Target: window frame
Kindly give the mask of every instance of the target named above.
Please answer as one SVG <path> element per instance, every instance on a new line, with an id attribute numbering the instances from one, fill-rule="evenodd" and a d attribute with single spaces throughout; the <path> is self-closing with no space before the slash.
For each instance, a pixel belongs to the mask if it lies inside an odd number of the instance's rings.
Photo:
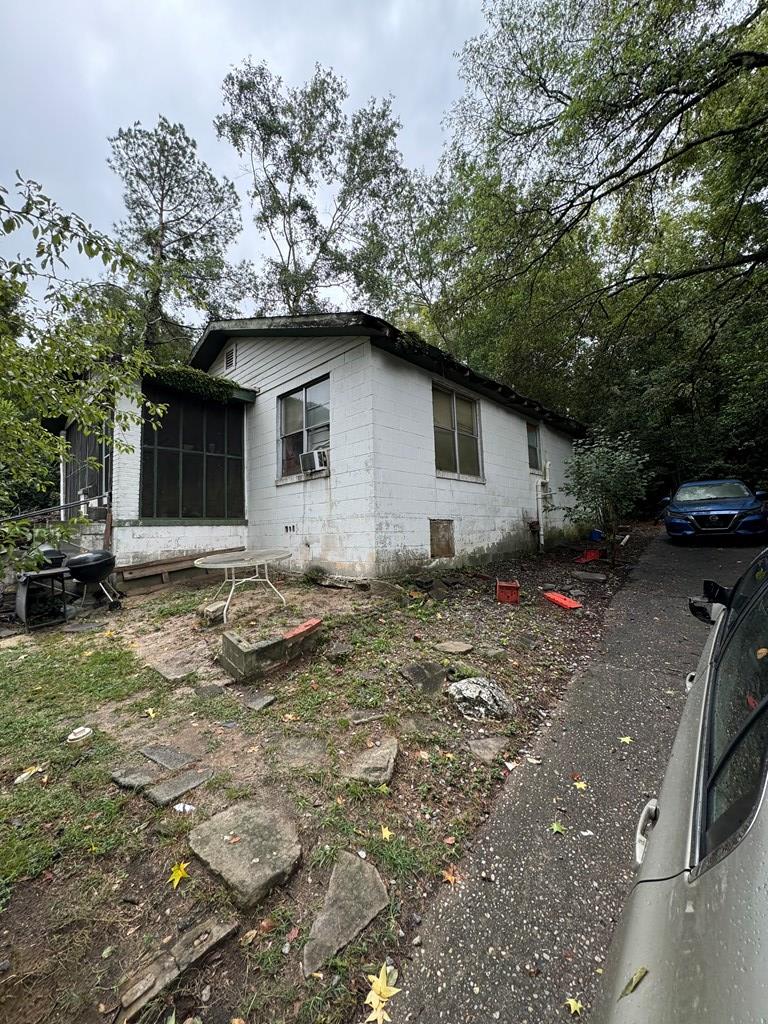
<path id="1" fill-rule="evenodd" d="M 760 812 L 768 790 L 768 751 L 763 757 L 755 790 L 756 796 L 749 812 L 737 828 L 712 849 L 706 851 L 706 837 L 710 790 L 738 748 L 764 715 L 768 713 L 768 708 L 751 723 L 750 730 L 741 735 L 726 761 L 720 766 L 717 777 L 712 778 L 716 766 L 712 761 L 714 718 L 713 714 L 720 664 L 734 638 L 738 639 L 737 630 L 752 607 L 763 596 L 768 595 L 768 582 L 764 582 L 753 593 L 746 605 L 742 607 L 735 622 L 729 622 L 727 612 L 721 616 L 716 627 L 718 634 L 714 639 L 708 670 L 707 688 L 703 700 L 694 804 L 691 858 L 691 881 L 725 859 L 741 842 L 750 830 Z"/>
<path id="2" fill-rule="evenodd" d="M 281 483 L 298 481 L 330 475 L 330 467 L 314 471 L 299 471 L 295 473 L 285 473 L 283 450 L 285 439 L 300 433 L 297 429 L 284 434 L 284 400 L 302 393 L 302 454 L 316 450 L 331 451 L 331 406 L 330 373 L 326 373 L 292 389 L 278 396 L 276 405 L 277 421 L 277 463 L 276 482 Z M 328 421 L 307 427 L 307 391 L 313 387 L 328 380 Z M 317 448 L 307 448 L 307 435 L 311 432 L 324 427 L 328 428 L 328 443 Z"/>
<path id="3" fill-rule="evenodd" d="M 433 380 L 430 394 L 431 402 L 433 440 L 434 448 L 435 472 L 437 477 L 485 484 L 480 401 L 475 396 L 460 389 L 451 387 L 440 381 Z M 452 430 L 456 471 L 442 470 L 437 467 L 437 446 L 435 440 L 435 429 Z M 479 471 L 477 475 L 460 472 L 458 439 L 460 434 L 475 438 L 477 444 L 478 466 Z M 453 427 L 449 428 L 438 425 L 435 421 L 433 395 L 436 390 L 451 396 Z M 471 434 L 464 430 L 460 430 L 456 413 L 456 397 L 471 403 L 473 408 L 475 433 Z"/>
<path id="4" fill-rule="evenodd" d="M 526 442 L 529 471 L 535 473 L 544 474 L 544 465 L 541 432 L 541 423 L 526 420 Z M 531 462 L 531 455 L 530 434 L 531 430 L 535 430 L 536 442 L 535 447 L 538 465 L 534 466 Z"/>
<path id="5" fill-rule="evenodd" d="M 174 402 L 179 410 L 178 440 L 175 445 L 159 444 L 163 422 L 155 429 L 143 417 L 139 458 L 139 522 L 150 524 L 176 523 L 184 525 L 246 522 L 245 439 L 245 410 L 239 402 L 221 403 L 190 394 L 157 388 L 149 395 L 144 394 L 144 399 L 157 404 L 169 405 Z M 176 455 L 178 461 L 176 486 L 178 515 L 158 515 L 159 492 L 158 481 L 160 452 Z M 201 479 L 201 515 L 184 515 L 184 455 L 197 456 L 202 460 Z M 210 514 L 207 488 L 209 460 L 222 459 L 223 484 L 222 488 L 224 515 Z M 207 451 L 208 415 L 210 409 L 222 410 L 223 418 L 223 451 Z M 191 409 L 196 417 L 202 415 L 201 448 L 195 449 L 184 448 L 184 419 Z M 237 514 L 230 514 L 229 478 L 233 464 L 239 464 L 241 502 L 237 502 Z M 144 486 L 146 478 L 145 457 L 150 452 L 153 476 L 152 497 L 152 511 L 148 513 L 144 505 Z M 230 444 L 230 408 L 238 410 L 240 425 L 239 454 Z"/>

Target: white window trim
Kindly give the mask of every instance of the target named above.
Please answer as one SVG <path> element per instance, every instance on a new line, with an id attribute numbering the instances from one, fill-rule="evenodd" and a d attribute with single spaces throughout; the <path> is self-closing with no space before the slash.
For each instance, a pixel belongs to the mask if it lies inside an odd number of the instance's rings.
<path id="1" fill-rule="evenodd" d="M 545 476 L 545 463 L 543 451 L 541 428 L 541 423 L 526 420 L 526 461 L 528 464 L 530 474 L 543 477 Z M 539 467 L 537 468 L 530 465 L 530 460 L 528 438 L 528 428 L 533 426 L 536 430 Z"/>
<path id="2" fill-rule="evenodd" d="M 479 475 L 473 475 L 436 469 L 436 451 L 434 452 L 435 472 L 437 478 L 455 480 L 486 485 L 484 465 L 481 406 L 480 400 L 474 394 L 459 387 L 450 385 L 439 379 L 432 379 L 432 389 L 436 389 L 452 395 L 458 395 L 473 403 L 475 410 L 478 450 L 478 458 L 480 471 Z M 436 425 L 434 421 L 434 410 L 432 411 L 433 447 L 434 445 L 434 430 Z M 455 441 L 456 464 L 459 465 L 458 458 L 457 442 Z M 454 426 L 454 439 L 458 433 L 458 428 Z M 455 422 L 455 401 L 454 404 L 454 424 Z M 430 401 L 432 396 L 430 390 Z"/>
<path id="3" fill-rule="evenodd" d="M 282 432 L 283 427 L 282 406 L 283 400 L 299 391 L 304 391 L 304 425 L 302 429 L 304 436 L 303 444 L 306 444 L 306 436 L 308 429 L 315 429 L 306 427 L 306 390 L 314 385 L 328 379 L 330 388 L 330 373 L 325 373 L 296 386 L 277 396 L 276 407 L 277 438 L 276 453 L 276 466 L 275 485 L 282 485 L 330 477 L 331 472 L 330 467 L 322 470 L 285 475 L 282 474 L 282 449 L 284 436 Z M 330 451 L 331 420 L 330 401 L 329 396 L 329 443 L 325 450 Z"/>

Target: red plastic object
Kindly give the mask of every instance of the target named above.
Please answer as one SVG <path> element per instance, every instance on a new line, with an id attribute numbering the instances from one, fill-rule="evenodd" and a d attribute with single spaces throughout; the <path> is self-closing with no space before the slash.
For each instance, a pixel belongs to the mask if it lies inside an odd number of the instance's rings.
<path id="1" fill-rule="evenodd" d="M 601 559 L 601 552 L 597 549 L 587 549 L 582 555 L 575 558 L 574 561 L 581 564 Z"/>
<path id="2" fill-rule="evenodd" d="M 500 603 L 519 604 L 520 585 L 518 581 L 504 581 L 496 579 L 496 600 Z"/>
<path id="3" fill-rule="evenodd" d="M 546 591 L 543 596 L 548 600 L 562 608 L 569 610 L 577 609 L 582 607 L 581 603 L 560 593 L 552 591 Z"/>

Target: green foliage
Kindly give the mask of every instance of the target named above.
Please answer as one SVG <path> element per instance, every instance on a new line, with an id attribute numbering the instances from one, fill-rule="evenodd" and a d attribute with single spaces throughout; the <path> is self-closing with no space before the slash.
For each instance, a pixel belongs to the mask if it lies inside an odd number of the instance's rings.
<path id="1" fill-rule="evenodd" d="M 155 384 L 169 389 L 187 394 L 192 394 L 201 398 L 225 403 L 231 399 L 233 391 L 240 387 L 237 383 L 222 377 L 215 377 L 193 367 L 176 365 L 157 367 L 144 377 Z"/>
<path id="2" fill-rule="evenodd" d="M 251 180 L 250 191 L 255 226 L 270 245 L 272 255 L 265 259 L 256 282 L 256 301 L 261 312 L 309 313 L 328 308 L 327 290 L 339 286 L 351 293 L 366 292 L 374 270 L 365 243 L 369 226 L 382 216 L 395 198 L 402 173 L 396 142 L 399 123 L 392 115 L 390 100 L 374 101 L 348 115 L 342 109 L 348 94 L 345 82 L 331 70 L 317 66 L 311 79 L 300 88 L 287 88 L 265 65 L 248 59 L 226 76 L 223 87 L 224 113 L 214 120 L 219 137 L 228 140 L 243 159 Z"/>
<path id="3" fill-rule="evenodd" d="M 219 179 L 197 153 L 196 142 L 186 133 L 184 126 L 160 116 L 155 127 L 147 130 L 138 122 L 109 139 L 112 152 L 107 164 L 122 179 L 127 218 L 117 225 L 118 237 L 142 268 L 132 291 L 143 316 L 143 340 L 149 348 L 159 349 L 162 360 L 189 355 L 191 333 L 173 314 L 188 305 L 220 317 L 232 303 L 222 302 L 222 287 L 229 271 L 223 254 L 240 230 L 239 201 L 234 185 L 226 178 Z"/>
<path id="4" fill-rule="evenodd" d="M 617 530 L 622 518 L 633 512 L 644 496 L 648 479 L 647 465 L 649 457 L 642 452 L 638 443 L 626 432 L 612 437 L 598 431 L 593 437 L 574 441 L 574 454 L 566 463 L 564 490 L 573 500 L 573 504 L 565 509 L 566 517 L 574 522 L 598 527 L 604 531 L 612 552 L 615 548 Z"/>

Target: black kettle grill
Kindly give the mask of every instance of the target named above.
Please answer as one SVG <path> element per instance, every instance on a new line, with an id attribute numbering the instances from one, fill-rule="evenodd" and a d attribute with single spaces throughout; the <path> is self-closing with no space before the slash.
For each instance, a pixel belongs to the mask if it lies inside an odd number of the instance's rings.
<path id="1" fill-rule="evenodd" d="M 83 605 L 86 598 L 89 584 L 96 584 L 107 598 L 109 610 L 114 610 L 120 607 L 120 594 L 109 582 L 108 578 L 114 570 L 116 560 L 114 554 L 106 550 L 97 550 L 69 557 L 66 562 L 66 567 L 72 579 L 83 584 Z"/>

